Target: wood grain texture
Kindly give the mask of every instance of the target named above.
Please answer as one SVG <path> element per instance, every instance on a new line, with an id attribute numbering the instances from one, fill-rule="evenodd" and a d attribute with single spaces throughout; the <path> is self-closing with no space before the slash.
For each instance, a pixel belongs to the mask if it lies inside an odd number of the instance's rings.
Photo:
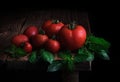
<path id="1" fill-rule="evenodd" d="M 35 25 L 36 26 L 40 29 L 44 21 L 48 19 L 59 19 L 59 20 L 64 22 L 66 24 L 71 22 L 76 21 L 77 24 L 80 24 L 84 26 L 87 31 L 87 33 L 90 33 L 90 29 L 89 20 L 87 12 L 74 11 L 66 10 L 42 10 L 40 11 L 33 11 L 33 12 L 31 11 L 18 13 L 14 13 L 7 15 L 6 14 L 1 16 L 0 17 L 0 49 L 3 49 L 10 46 L 11 44 L 11 39 L 14 35 L 23 33 L 26 28 L 31 25 Z M 9 61 L 7 62 L 8 64 L 7 68 L 10 69 L 28 69 L 26 70 L 30 69 L 25 67 L 29 66 L 28 67 L 32 64 L 29 64 L 25 62 L 13 62 Z M 86 63 L 82 63 L 78 65 L 76 65 L 76 70 L 82 70 L 82 71 L 86 70 L 90 70 L 91 69 L 91 65 L 90 63 L 92 62 L 84 62 Z M 31 69 L 36 69 L 36 65 L 32 65 Z M 0 54 L 1 57 L 3 55 L 1 54 Z M 2 59 L 4 59 L 3 57 Z"/>

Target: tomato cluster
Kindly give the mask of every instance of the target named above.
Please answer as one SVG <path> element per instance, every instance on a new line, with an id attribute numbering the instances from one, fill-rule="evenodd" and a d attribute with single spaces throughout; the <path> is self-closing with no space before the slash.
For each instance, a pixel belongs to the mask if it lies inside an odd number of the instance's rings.
<path id="1" fill-rule="evenodd" d="M 14 36 L 12 39 L 12 44 L 16 45 L 18 47 L 22 46 L 25 51 L 29 53 L 33 51 L 35 49 L 45 48 L 47 50 L 53 53 L 57 53 L 59 50 L 64 49 L 70 50 L 72 51 L 82 47 L 84 44 L 86 40 L 86 32 L 85 28 L 81 25 L 73 24 L 64 24 L 63 22 L 56 20 L 45 20 L 40 30 L 39 31 L 38 27 L 34 26 L 30 26 L 26 28 L 23 34 L 19 34 Z M 43 33 L 40 33 L 40 31 L 43 31 Z"/>

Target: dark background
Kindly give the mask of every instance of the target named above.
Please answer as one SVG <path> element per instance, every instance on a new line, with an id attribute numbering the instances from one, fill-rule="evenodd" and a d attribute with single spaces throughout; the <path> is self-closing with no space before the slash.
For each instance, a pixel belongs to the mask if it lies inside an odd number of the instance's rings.
<path id="1" fill-rule="evenodd" d="M 61 10 L 61 9 L 82 11 L 88 12 L 91 29 L 91 32 L 95 34 L 96 36 L 105 38 L 107 40 L 111 43 L 111 46 L 109 51 L 110 61 L 103 60 L 99 59 L 94 60 L 92 64 L 92 71 L 83 71 L 79 72 L 80 76 L 79 75 L 80 80 L 84 82 L 85 81 L 105 81 L 112 80 L 116 81 L 119 79 L 117 75 L 118 73 L 119 75 L 119 67 L 120 63 L 119 62 L 119 57 L 120 59 L 119 53 L 117 53 L 118 48 L 117 47 L 119 47 L 118 44 L 119 44 L 117 39 L 119 37 L 117 28 L 118 28 L 117 24 L 115 23 L 119 22 L 114 18 L 118 18 L 118 13 L 117 6 L 113 7 L 111 7 L 111 4 L 105 4 L 107 3 L 102 4 L 97 3 L 93 4 L 87 3 L 82 4 L 82 5 L 77 3 L 67 4 L 69 3 L 61 4 L 63 3 L 55 4 L 49 4 L 49 5 L 35 2 L 35 3 L 26 5 L 26 3 L 22 5 L 21 4 L 17 5 L 7 5 L 9 6 L 2 8 L 4 7 L 0 6 L 1 10 L 1 15 L 5 14 L 20 13 L 32 11 L 46 10 L 53 9 Z M 9 79 L 7 80 L 16 80 L 14 81 L 20 80 L 24 81 L 25 80 L 34 80 L 32 81 L 42 80 L 46 81 L 48 80 L 51 82 L 60 82 L 61 80 L 60 76 L 61 77 L 59 72 L 51 73 L 44 73 L 36 71 L 32 71 L 28 72 L 24 71 L 20 72 L 3 71 L 0 75 L 1 75 L 3 80 L 7 78 Z M 70 6 L 74 4 L 76 6 Z M 116 44 L 117 46 L 116 48 Z"/>

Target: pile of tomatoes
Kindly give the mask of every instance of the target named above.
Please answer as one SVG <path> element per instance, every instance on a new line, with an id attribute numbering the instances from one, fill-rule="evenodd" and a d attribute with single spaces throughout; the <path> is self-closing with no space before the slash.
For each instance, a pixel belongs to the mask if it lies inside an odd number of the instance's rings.
<path id="1" fill-rule="evenodd" d="M 61 50 L 69 50 L 73 51 L 77 49 L 82 47 L 84 44 L 86 40 L 86 36 L 87 34 L 85 29 L 82 25 L 72 24 L 74 23 L 70 24 L 65 24 L 62 22 L 58 20 L 45 20 L 43 24 L 39 30 L 38 27 L 33 25 L 32 26 L 28 26 L 22 34 L 20 34 L 13 36 L 11 41 L 12 43 L 13 44 L 18 47 L 22 46 L 23 49 L 28 53 L 32 52 L 34 50 L 38 49 L 43 48 L 53 53 L 56 53 L 60 51 Z"/>

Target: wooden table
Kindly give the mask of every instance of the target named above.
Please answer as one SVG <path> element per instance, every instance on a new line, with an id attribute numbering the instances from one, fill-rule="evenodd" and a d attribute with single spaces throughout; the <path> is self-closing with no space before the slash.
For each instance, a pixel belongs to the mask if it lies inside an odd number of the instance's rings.
<path id="1" fill-rule="evenodd" d="M 90 32 L 90 28 L 88 14 L 87 12 L 82 12 L 74 10 L 45 10 L 41 10 L 39 11 L 35 11 L 13 12 L 6 13 L 1 15 L 0 18 L 0 49 L 2 49 L 8 47 L 11 43 L 10 41 L 11 37 L 12 37 L 17 34 L 23 33 L 26 28 L 30 25 L 34 25 L 40 28 L 44 21 L 48 19 L 58 19 L 62 21 L 66 24 L 71 22 L 76 21 L 77 24 L 80 24 L 84 26 L 87 31 L 88 35 Z M 64 72 L 63 75 L 63 82 L 79 82 L 79 71 L 90 71 L 91 69 L 91 62 L 86 62 L 78 64 L 77 63 L 75 71 L 72 73 L 68 73 Z M 15 61 L 6 61 L 6 60 L 4 57 L 2 58 L 2 55 L 0 55 L 1 59 L 4 59 L 5 61 L 4 61 L 2 62 L 7 63 L 6 66 L 6 70 L 37 70 L 40 68 L 40 64 L 38 67 L 38 64 L 30 64 L 29 62 Z"/>

